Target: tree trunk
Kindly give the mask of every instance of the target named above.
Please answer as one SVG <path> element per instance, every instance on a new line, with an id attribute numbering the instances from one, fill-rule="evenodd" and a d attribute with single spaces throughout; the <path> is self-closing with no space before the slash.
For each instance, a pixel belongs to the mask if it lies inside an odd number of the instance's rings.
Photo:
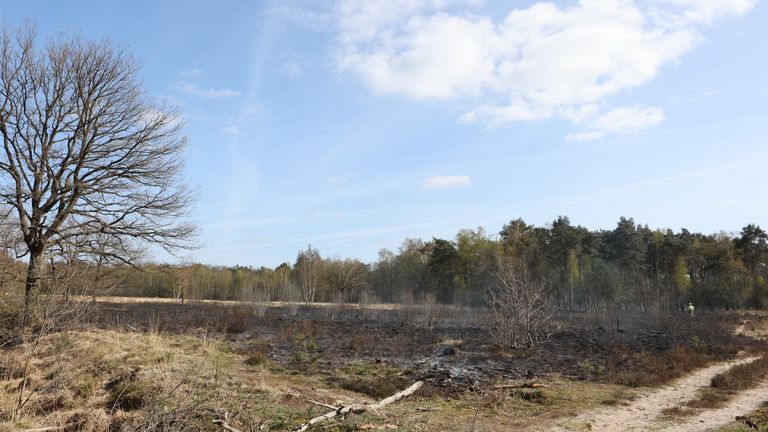
<path id="1" fill-rule="evenodd" d="M 26 277 L 24 299 L 20 317 L 19 326 L 20 333 L 22 336 L 28 323 L 29 316 L 32 299 L 33 290 L 37 287 L 39 279 L 39 273 L 40 263 L 43 255 L 42 250 L 31 250 L 30 253 Z"/>

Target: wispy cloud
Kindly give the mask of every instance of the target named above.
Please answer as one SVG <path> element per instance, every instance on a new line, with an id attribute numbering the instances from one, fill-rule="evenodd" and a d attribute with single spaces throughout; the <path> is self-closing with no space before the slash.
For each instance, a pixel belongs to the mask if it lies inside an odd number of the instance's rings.
<path id="1" fill-rule="evenodd" d="M 623 107 L 613 110 L 598 117 L 591 121 L 587 130 L 580 132 L 568 135 L 566 139 L 576 141 L 591 141 L 599 139 L 609 135 L 613 135 L 635 133 L 648 128 L 659 124 L 666 119 L 664 111 L 657 107 L 649 107 L 635 106 L 633 107 Z"/>
<path id="2" fill-rule="evenodd" d="M 319 243 L 326 246 L 362 239 L 376 237 L 388 234 L 406 231 L 415 227 L 413 224 L 408 224 L 404 225 L 375 227 L 327 233 L 299 239 L 293 240 L 304 243 L 309 242 L 321 242 Z"/>
<path id="3" fill-rule="evenodd" d="M 293 61 L 289 61 L 284 64 L 285 72 L 292 78 L 296 78 L 300 77 L 303 73 L 303 69 L 301 63 Z"/>
<path id="4" fill-rule="evenodd" d="M 559 6 L 553 2 L 537 2 L 528 7 L 511 8 L 502 19 L 472 13 L 473 0 L 340 0 L 337 19 L 338 63 L 340 70 L 357 75 L 374 93 L 403 95 L 418 100 L 451 100 L 466 108 L 459 121 L 496 126 L 521 121 L 560 118 L 578 122 L 598 115 L 597 109 L 608 102 L 608 98 L 624 90 L 642 85 L 653 79 L 664 65 L 677 61 L 700 41 L 702 28 L 720 19 L 743 14 L 753 7 L 757 0 L 625 0 L 581 1 L 569 6 Z"/>
<path id="5" fill-rule="evenodd" d="M 143 122 L 147 123 L 153 123 L 158 121 L 162 119 L 165 120 L 165 127 L 171 128 L 175 128 L 183 125 L 185 121 L 184 117 L 178 113 L 172 113 L 152 108 L 144 111 L 142 118 Z"/>
<path id="6" fill-rule="evenodd" d="M 242 132 L 241 131 L 240 127 L 237 125 L 231 125 L 224 127 L 222 130 L 226 133 L 232 135 L 238 135 Z"/>
<path id="7" fill-rule="evenodd" d="M 188 69 L 179 71 L 179 75 L 183 78 L 188 79 L 200 77 L 205 75 L 205 71 L 199 68 L 191 68 L 193 69 Z"/>
<path id="8" fill-rule="evenodd" d="M 301 77 L 304 72 L 306 64 L 306 57 L 293 51 L 288 50 L 283 52 L 279 55 L 277 60 L 282 64 L 282 67 L 287 76 L 295 79 Z"/>
<path id="9" fill-rule="evenodd" d="M 289 5 L 289 2 L 284 2 L 270 8 L 270 12 L 274 15 L 294 24 L 318 30 L 324 30 L 333 26 L 334 20 L 334 14 L 324 9 L 320 8 L 312 9 L 314 5 L 323 3 L 321 2 L 314 3 L 312 2 L 305 2 L 301 7 Z"/>
<path id="10" fill-rule="evenodd" d="M 210 88 L 204 89 L 199 88 L 196 84 L 185 82 L 177 83 L 176 88 L 181 91 L 190 95 L 206 99 L 234 98 L 240 96 L 240 93 L 234 90 L 224 88 L 218 89 Z"/>
<path id="11" fill-rule="evenodd" d="M 435 176 L 429 177 L 422 182 L 421 186 L 421 190 L 434 190 L 456 188 L 469 186 L 471 183 L 471 178 L 466 175 L 461 175 L 457 176 Z"/>

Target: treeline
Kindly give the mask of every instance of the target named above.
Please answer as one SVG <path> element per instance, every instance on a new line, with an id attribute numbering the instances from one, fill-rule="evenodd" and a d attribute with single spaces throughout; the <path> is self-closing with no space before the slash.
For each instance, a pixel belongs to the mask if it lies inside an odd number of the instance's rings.
<path id="1" fill-rule="evenodd" d="M 572 223 L 562 215 L 546 226 L 533 226 L 518 218 L 505 225 L 497 235 L 490 235 L 481 228 L 461 231 L 452 239 L 406 239 L 397 252 L 381 250 L 376 262 L 368 264 L 352 259 L 324 258 L 317 249 L 310 247 L 299 252 L 294 263 L 283 263 L 275 268 L 215 267 L 198 264 L 178 267 L 149 266 L 141 271 L 129 270 L 115 291 L 121 295 L 180 297 L 203 299 L 254 300 L 287 300 L 308 302 L 419 302 L 423 301 L 475 305 L 483 304 L 488 289 L 495 283 L 497 266 L 500 260 L 511 261 L 522 278 L 545 283 L 561 310 L 593 310 L 605 308 L 677 310 L 691 302 L 700 307 L 719 308 L 765 308 L 768 304 L 768 235 L 757 225 L 748 225 L 735 235 L 725 233 L 711 234 L 655 229 L 636 224 L 632 218 L 621 218 L 613 230 L 590 230 Z"/>
<path id="2" fill-rule="evenodd" d="M 737 234 L 700 234 L 683 229 L 679 231 L 653 229 L 636 223 L 630 218 L 621 218 L 613 230 L 590 230 L 572 223 L 562 215 L 546 226 L 529 225 L 521 219 L 512 220 L 493 236 L 481 228 L 458 231 L 454 239 L 406 239 L 397 251 L 381 250 L 376 262 L 366 263 L 353 259 L 327 258 L 311 246 L 299 252 L 294 262 L 281 264 L 275 268 L 221 267 L 198 264 L 169 265 L 147 264 L 137 267 L 112 265 L 79 273 L 87 276 L 80 283 L 79 293 L 223 300 L 324 302 L 436 302 L 450 304 L 479 305 L 484 303 L 489 289 L 497 283 L 497 270 L 500 262 L 511 264 L 521 279 L 544 284 L 560 309 L 577 311 L 614 309 L 659 310 L 680 310 L 692 301 L 697 307 L 718 308 L 768 308 L 768 235 L 757 225 L 747 225 Z M 12 280 L 14 266 L 20 271 L 19 264 L 4 260 L 3 285 Z M 48 266 L 57 269 L 54 261 Z"/>

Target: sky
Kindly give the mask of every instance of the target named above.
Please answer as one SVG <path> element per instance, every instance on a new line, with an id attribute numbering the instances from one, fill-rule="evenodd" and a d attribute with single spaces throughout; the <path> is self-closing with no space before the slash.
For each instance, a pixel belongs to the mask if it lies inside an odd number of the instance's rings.
<path id="1" fill-rule="evenodd" d="M 143 66 L 140 74 L 150 96 L 179 106 L 188 142 L 185 180 L 200 192 L 191 216 L 201 227 L 200 248 L 186 258 L 216 265 L 272 266 L 295 260 L 296 252 L 310 244 L 325 255 L 374 261 L 380 248 L 396 250 L 405 238 L 453 238 L 459 229 L 482 226 L 492 235 L 513 218 L 543 226 L 562 214 L 590 229 L 611 229 L 622 215 L 654 228 L 736 232 L 749 222 L 768 226 L 767 194 L 768 77 L 768 5 L 757 0 L 590 0 L 559 2 L 470 0 L 136 1 L 132 2 L 0 0 L 0 15 L 4 26 L 34 20 L 43 39 L 63 34 L 108 40 L 129 50 Z"/>

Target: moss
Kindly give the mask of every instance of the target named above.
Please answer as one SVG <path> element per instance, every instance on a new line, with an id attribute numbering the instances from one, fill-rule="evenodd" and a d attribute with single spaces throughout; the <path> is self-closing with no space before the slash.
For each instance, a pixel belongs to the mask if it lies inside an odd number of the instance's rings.
<path id="1" fill-rule="evenodd" d="M 146 381 L 133 381 L 125 380 L 111 387 L 105 406 L 105 409 L 112 411 L 119 409 L 126 411 L 133 411 L 141 409 L 151 397 L 162 390 Z"/>

